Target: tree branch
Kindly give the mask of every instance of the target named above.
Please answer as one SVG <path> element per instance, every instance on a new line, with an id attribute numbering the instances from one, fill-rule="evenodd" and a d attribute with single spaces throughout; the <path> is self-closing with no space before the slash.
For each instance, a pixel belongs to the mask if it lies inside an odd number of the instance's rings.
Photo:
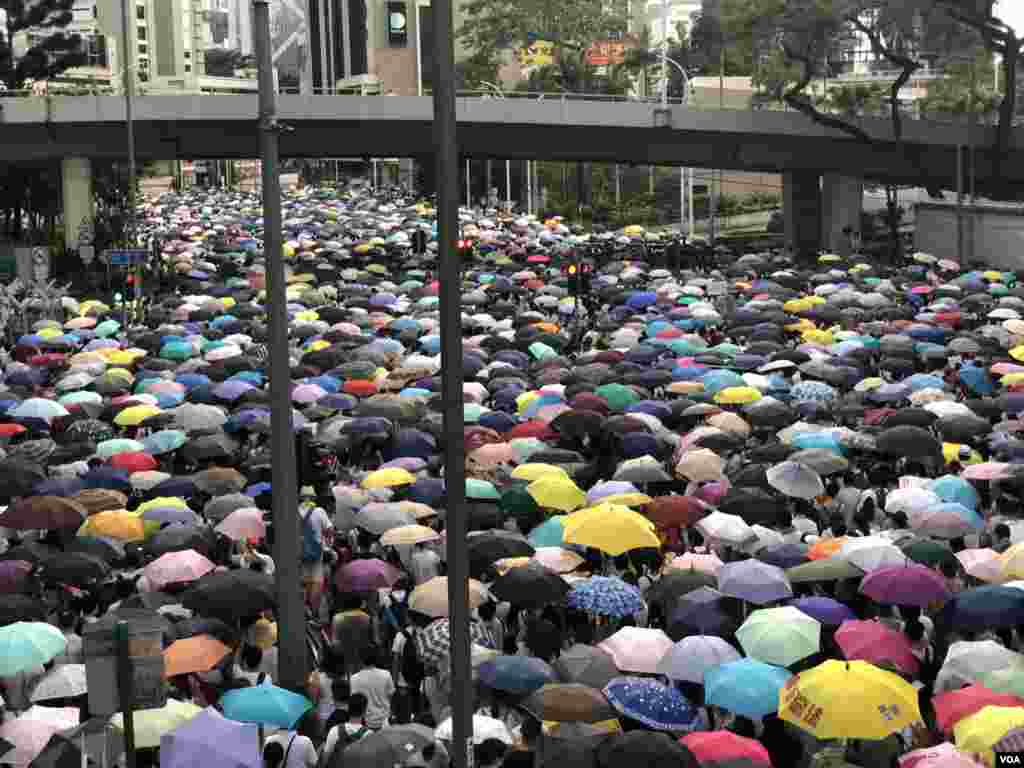
<path id="1" fill-rule="evenodd" d="M 874 143 L 872 137 L 860 128 L 837 117 L 820 111 L 811 102 L 810 98 L 803 93 L 813 78 L 814 72 L 813 62 L 809 55 L 795 52 L 787 43 L 783 42 L 782 47 L 787 59 L 799 62 L 802 67 L 801 79 L 793 86 L 781 94 L 783 100 L 787 105 L 809 117 L 813 121 L 821 125 L 839 130 L 865 143 Z"/>
<path id="2" fill-rule="evenodd" d="M 890 115 L 895 139 L 899 142 L 902 138 L 902 116 L 900 112 L 899 93 L 902 88 L 910 79 L 915 71 L 921 68 L 920 63 L 884 45 L 877 30 L 870 28 L 854 15 L 846 19 L 868 38 L 875 53 L 890 62 L 902 68 L 900 74 L 890 87 L 889 101 L 890 105 Z"/>

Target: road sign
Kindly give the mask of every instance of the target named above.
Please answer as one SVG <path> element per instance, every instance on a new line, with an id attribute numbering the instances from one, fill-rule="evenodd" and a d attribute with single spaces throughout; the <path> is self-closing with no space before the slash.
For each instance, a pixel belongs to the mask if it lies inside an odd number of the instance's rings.
<path id="1" fill-rule="evenodd" d="M 121 249 L 119 250 L 108 250 L 104 252 L 106 262 L 112 266 L 124 267 L 128 266 L 145 264 L 148 257 L 148 251 L 143 249 Z"/>
<path id="2" fill-rule="evenodd" d="M 132 672 L 133 703 L 134 709 L 151 709 L 163 707 L 166 703 L 166 689 L 164 683 L 165 666 L 162 651 L 162 627 L 158 622 L 140 619 L 128 622 L 128 634 L 127 651 Z M 112 714 L 123 708 L 118 687 L 118 656 L 120 652 L 116 635 L 117 627 L 107 622 L 99 622 L 89 626 L 83 634 L 83 649 L 86 665 L 90 714 L 105 716 Z"/>

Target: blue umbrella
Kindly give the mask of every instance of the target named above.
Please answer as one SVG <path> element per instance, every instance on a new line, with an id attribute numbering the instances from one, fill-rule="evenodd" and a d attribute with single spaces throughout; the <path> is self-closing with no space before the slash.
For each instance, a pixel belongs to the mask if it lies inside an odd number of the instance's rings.
<path id="1" fill-rule="evenodd" d="M 644 725 L 653 730 L 684 732 L 691 730 L 697 724 L 698 710 L 683 695 L 677 688 L 668 686 L 654 679 L 629 676 L 613 678 L 603 689 L 606 698 L 619 713 Z"/>
<path id="2" fill-rule="evenodd" d="M 528 535 L 528 540 L 533 547 L 559 547 L 563 545 L 564 541 L 564 516 L 559 515 L 550 518 L 533 529 Z"/>
<path id="3" fill-rule="evenodd" d="M 503 655 L 487 661 L 478 668 L 479 681 L 490 688 L 514 694 L 529 694 L 549 683 L 557 682 L 557 676 L 552 668 L 540 658 L 511 655 Z"/>
<path id="4" fill-rule="evenodd" d="M 978 630 L 988 628 L 1010 627 L 1024 623 L 1024 590 L 1003 586 L 984 586 L 959 593 L 946 603 L 937 618 L 944 626 L 967 630 Z"/>
<path id="5" fill-rule="evenodd" d="M 619 579 L 599 576 L 592 576 L 588 579 L 576 583 L 567 596 L 567 604 L 572 608 L 601 616 L 622 617 L 631 616 L 643 610 L 644 603 L 639 589 Z"/>
<path id="6" fill-rule="evenodd" d="M 822 382 L 812 381 L 802 381 L 791 388 L 789 393 L 791 398 L 795 401 L 830 402 L 836 398 L 836 392 L 834 388 Z"/>
<path id="7" fill-rule="evenodd" d="M 275 685 L 265 683 L 261 685 L 231 690 L 224 694 L 220 701 L 222 711 L 226 717 L 241 722 L 255 723 L 287 729 L 291 729 L 303 714 L 313 706 L 306 697 Z"/>
<path id="8" fill-rule="evenodd" d="M 145 447 L 146 452 L 155 456 L 172 452 L 183 446 L 187 440 L 186 434 L 179 430 L 162 430 L 149 435 L 141 441 Z"/>
<path id="9" fill-rule="evenodd" d="M 945 475 L 931 482 L 928 488 L 944 501 L 959 504 L 975 512 L 980 500 L 978 493 L 969 482 L 957 476 L 951 475 Z"/>
<path id="10" fill-rule="evenodd" d="M 643 309 L 657 304 L 657 294 L 654 292 L 636 292 L 631 294 L 626 303 L 627 307 L 634 309 Z"/>
<path id="11" fill-rule="evenodd" d="M 785 669 L 748 658 L 744 658 L 705 671 L 704 683 L 705 705 L 717 706 L 739 715 L 758 719 L 778 711 L 780 692 L 792 675 Z"/>
<path id="12" fill-rule="evenodd" d="M 981 396 L 991 396 L 994 392 L 994 385 L 988 373 L 985 369 L 974 366 L 964 366 L 959 373 L 959 379 L 972 393 Z"/>

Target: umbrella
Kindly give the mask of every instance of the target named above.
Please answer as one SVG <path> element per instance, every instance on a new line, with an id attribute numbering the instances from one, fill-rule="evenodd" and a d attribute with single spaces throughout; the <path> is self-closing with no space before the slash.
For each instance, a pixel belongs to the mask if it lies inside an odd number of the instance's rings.
<path id="1" fill-rule="evenodd" d="M 1024 590 L 1003 586 L 983 586 L 956 594 L 943 607 L 936 620 L 944 626 L 972 630 L 1013 626 L 1024 623 Z"/>
<path id="2" fill-rule="evenodd" d="M 608 653 L 614 662 L 616 667 L 622 671 L 646 674 L 655 674 L 660 660 L 673 646 L 672 640 L 662 630 L 626 626 L 620 629 L 597 646 Z"/>
<path id="3" fill-rule="evenodd" d="M 3 756 L 3 762 L 12 764 L 21 768 L 29 765 L 43 750 L 53 735 L 59 731 L 77 726 L 79 721 L 79 712 L 77 707 L 55 708 L 35 705 L 15 719 L 9 720 L 0 727 L 0 738 L 15 747 Z"/>
<path id="4" fill-rule="evenodd" d="M 220 706 L 225 716 L 236 721 L 276 727 L 284 729 L 291 729 L 302 715 L 313 706 L 306 697 L 269 683 L 256 686 L 231 690 L 222 695 Z"/>
<path id="5" fill-rule="evenodd" d="M 795 461 L 786 461 L 775 466 L 768 470 L 766 474 L 768 483 L 777 490 L 787 496 L 806 499 L 811 499 L 824 494 L 824 487 L 819 474 L 806 465 Z"/>
<path id="6" fill-rule="evenodd" d="M 845 621 L 857 618 L 854 612 L 846 605 L 828 597 L 810 597 L 794 599 L 788 604 L 814 618 L 824 625 L 833 626 L 839 626 Z"/>
<path id="7" fill-rule="evenodd" d="M 266 535 L 266 527 L 262 510 L 253 507 L 235 509 L 215 527 L 215 531 L 220 533 L 235 541 L 250 539 L 262 540 Z"/>
<path id="8" fill-rule="evenodd" d="M 597 576 L 592 576 L 584 580 L 577 582 L 568 593 L 566 600 L 569 607 L 597 615 L 616 617 L 623 617 L 633 615 L 643 610 L 644 604 L 639 589 L 617 578 Z"/>
<path id="9" fill-rule="evenodd" d="M 603 690 L 608 701 L 619 713 L 654 730 L 680 732 L 691 730 L 697 723 L 698 710 L 688 701 L 679 690 L 652 679 L 637 677 L 618 677 L 610 681 Z"/>
<path id="10" fill-rule="evenodd" d="M 538 608 L 550 603 L 560 603 L 570 591 L 569 585 L 560 576 L 538 563 L 532 563 L 521 567 L 513 568 L 498 578 L 490 587 L 490 592 L 499 600 L 528 608 Z"/>
<path id="11" fill-rule="evenodd" d="M 941 574 L 927 567 L 915 564 L 879 569 L 865 576 L 861 583 L 860 591 L 878 603 L 924 607 L 936 602 L 944 602 L 949 598 L 950 594 Z"/>
<path id="12" fill-rule="evenodd" d="M 490 688 L 518 695 L 529 694 L 556 680 L 555 672 L 549 665 L 540 659 L 532 657 L 501 655 L 484 662 L 477 670 L 480 682 Z"/>
<path id="13" fill-rule="evenodd" d="M 625 506 L 604 503 L 570 515 L 564 523 L 564 534 L 565 542 L 595 548 L 614 556 L 619 555 L 631 550 L 651 547 L 660 548 L 660 541 L 654 531 L 654 525 L 649 519 Z"/>
<path id="14" fill-rule="evenodd" d="M 960 689 L 943 693 L 934 697 L 932 701 L 936 715 L 936 721 L 943 732 L 950 733 L 959 721 L 972 715 L 987 706 L 1006 707 L 1024 707 L 1024 700 L 1015 696 L 990 690 L 982 685 L 972 685 Z"/>
<path id="15" fill-rule="evenodd" d="M 264 574 L 249 570 L 238 570 L 226 572 L 214 572 L 201 577 L 182 597 L 183 606 L 201 615 L 224 619 L 230 623 L 256 615 L 276 604 L 276 588 L 272 578 Z"/>
<path id="16" fill-rule="evenodd" d="M 257 726 L 252 724 L 236 722 L 225 717 L 211 707 L 204 710 L 160 739 L 160 763 L 162 768 L 186 768 L 212 761 L 225 768 L 249 768 L 260 763 L 262 759 L 260 752 L 260 738 Z"/>
<path id="17" fill-rule="evenodd" d="M 547 684 L 536 690 L 523 702 L 522 707 L 542 721 L 597 723 L 615 718 L 616 713 L 600 690 L 589 686 L 576 683 L 560 683 L 558 684 Z"/>
<path id="18" fill-rule="evenodd" d="M 435 618 L 448 617 L 450 607 L 448 599 L 448 578 L 443 576 L 437 576 L 419 585 L 413 590 L 408 599 L 408 605 L 409 609 L 423 615 Z M 486 598 L 485 586 L 471 578 L 468 582 L 469 602 L 471 610 L 475 610 Z"/>
<path id="19" fill-rule="evenodd" d="M 733 761 L 749 761 L 751 765 L 772 766 L 771 759 L 766 748 L 757 740 L 737 735 L 731 731 L 717 730 L 691 733 L 682 738 L 681 742 L 697 759 L 703 766 L 710 766 L 719 763 L 729 764 Z"/>
<path id="20" fill-rule="evenodd" d="M 702 684 L 707 671 L 723 664 L 739 660 L 741 656 L 731 644 L 721 638 L 712 636 L 694 635 L 683 639 L 676 643 L 672 647 L 658 662 L 657 672 L 671 679 Z"/>
<path id="21" fill-rule="evenodd" d="M 0 677 L 11 677 L 20 672 L 47 662 L 64 651 L 68 641 L 61 632 L 51 625 L 40 622 L 16 622 L 0 628 Z"/>
<path id="22" fill-rule="evenodd" d="M 844 661 L 829 660 L 792 678 L 786 685 L 779 699 L 779 718 L 805 729 L 819 739 L 849 738 L 882 739 L 921 720 L 916 689 L 897 675 L 880 669 L 864 661 Z"/>
<path id="23" fill-rule="evenodd" d="M 31 530 L 36 529 L 59 529 L 78 528 L 89 513 L 85 507 L 73 500 L 54 496 L 33 496 L 19 500 L 0 514 L 0 527 Z"/>
<path id="24" fill-rule="evenodd" d="M 412 755 L 419 753 L 426 747 L 434 743 L 435 735 L 429 728 L 416 724 L 389 725 L 376 732 L 372 733 L 344 748 L 343 763 L 362 766 L 389 766 L 400 765 Z"/>
<path id="25" fill-rule="evenodd" d="M 597 647 L 584 644 L 575 644 L 558 655 L 552 665 L 561 680 L 567 683 L 578 683 L 593 688 L 601 689 L 612 678 L 618 676 L 620 672 L 609 653 Z"/>
<path id="26" fill-rule="evenodd" d="M 176 729 L 201 713 L 203 709 L 194 704 L 169 698 L 163 708 L 139 710 L 134 713 L 135 741 L 136 747 L 140 749 L 155 748 L 160 746 L 162 737 Z M 118 729 L 123 731 L 123 717 L 118 713 L 111 717 L 110 722 Z"/>
<path id="27" fill-rule="evenodd" d="M 449 621 L 446 617 L 433 622 L 415 635 L 419 657 L 424 666 L 429 669 L 438 668 L 445 663 L 449 655 L 450 647 L 450 632 Z M 478 623 L 472 622 L 469 627 L 471 642 L 486 647 L 490 647 L 490 642 L 483 629 Z"/>
<path id="28" fill-rule="evenodd" d="M 986 706 L 974 714 L 959 721 L 954 728 L 955 743 L 962 752 L 981 755 L 985 760 L 986 765 L 995 765 L 993 748 L 1011 732 L 1024 726 L 1024 709 L 1017 707 Z"/>
<path id="29" fill-rule="evenodd" d="M 84 664 L 61 664 L 54 667 L 35 683 L 30 697 L 33 702 L 77 697 L 87 693 L 86 668 Z"/>
<path id="30" fill-rule="evenodd" d="M 478 745 L 490 739 L 495 739 L 509 746 L 514 743 L 513 738 L 507 726 L 500 720 L 482 715 L 474 714 L 471 727 L 474 745 Z M 434 733 L 437 739 L 451 742 L 453 738 L 453 720 L 449 717 L 438 726 Z"/>
<path id="31" fill-rule="evenodd" d="M 877 621 L 859 621 L 855 619 L 844 621 L 834 635 L 835 641 L 847 659 L 867 661 L 877 665 L 889 662 L 908 674 L 917 675 L 919 664 L 908 639 L 903 633 L 896 631 Z"/>
<path id="32" fill-rule="evenodd" d="M 142 571 L 154 589 L 162 589 L 169 584 L 175 584 L 195 581 L 214 570 L 214 563 L 194 550 L 183 550 L 164 554 L 146 566 Z"/>
<path id="33" fill-rule="evenodd" d="M 752 659 L 745 658 L 738 661 L 726 663 L 708 670 L 704 677 L 705 704 L 718 707 L 749 718 L 759 719 L 778 710 L 781 692 L 792 676 L 787 670 Z"/>
<path id="34" fill-rule="evenodd" d="M 748 657 L 781 667 L 786 667 L 817 652 L 820 646 L 821 624 L 795 607 L 788 606 L 780 608 L 755 610 L 736 632 L 736 637 Z"/>
<path id="35" fill-rule="evenodd" d="M 353 561 L 338 569 L 335 575 L 335 583 L 338 589 L 344 592 L 370 592 L 377 589 L 389 588 L 400 578 L 401 573 L 398 569 L 383 561 L 375 558 Z"/>
<path id="36" fill-rule="evenodd" d="M 698 768 L 697 760 L 688 749 L 663 733 L 653 733 L 642 731 L 633 731 L 614 735 L 600 744 L 598 751 L 598 768 L 614 768 L 625 765 L 641 765 L 647 768 Z"/>
<path id="37" fill-rule="evenodd" d="M 231 652 L 230 648 L 212 636 L 204 634 L 177 640 L 164 650 L 164 676 L 168 678 L 192 672 L 202 672 L 209 671 Z"/>
<path id="38" fill-rule="evenodd" d="M 792 589 L 784 571 L 780 568 L 751 559 L 725 564 L 718 572 L 718 589 L 725 594 L 758 604 L 764 604 L 792 596 Z"/>

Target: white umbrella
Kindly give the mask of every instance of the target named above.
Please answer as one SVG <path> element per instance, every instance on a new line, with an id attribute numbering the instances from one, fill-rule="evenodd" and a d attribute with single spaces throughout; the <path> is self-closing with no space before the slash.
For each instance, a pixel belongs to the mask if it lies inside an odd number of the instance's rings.
<path id="1" fill-rule="evenodd" d="M 875 536 L 848 539 L 843 545 L 837 555 L 839 559 L 845 560 L 868 572 L 885 567 L 906 565 L 908 559 L 906 555 L 888 539 Z"/>
<path id="2" fill-rule="evenodd" d="M 725 544 L 736 545 L 743 545 L 757 540 L 758 536 L 746 522 L 738 516 L 716 511 L 698 521 L 695 526 L 706 537 Z"/>
<path id="3" fill-rule="evenodd" d="M 37 682 L 31 694 L 31 702 L 44 701 L 53 699 L 68 698 L 79 696 L 87 692 L 86 669 L 84 664 L 66 664 L 55 667 Z"/>
<path id="4" fill-rule="evenodd" d="M 731 644 L 719 637 L 696 635 L 685 638 L 674 644 L 658 663 L 657 672 L 673 680 L 679 680 L 703 684 L 705 672 L 723 664 L 738 660 L 742 657 Z"/>
<path id="5" fill-rule="evenodd" d="M 770 468 L 766 473 L 767 482 L 775 489 L 787 496 L 805 499 L 811 499 L 824 494 L 824 486 L 818 473 L 806 465 L 793 461 L 785 461 Z"/>
<path id="6" fill-rule="evenodd" d="M 514 741 L 511 733 L 507 727 L 501 720 L 481 715 L 473 715 L 472 729 L 474 745 L 478 745 L 489 739 L 496 739 L 509 746 L 513 745 Z M 438 726 L 435 731 L 436 738 L 450 743 L 453 738 L 453 727 L 452 718 L 449 717 Z"/>
<path id="7" fill-rule="evenodd" d="M 950 690 L 954 690 L 977 681 L 983 674 L 1012 666 L 1024 665 L 1024 655 L 1018 654 L 991 640 L 983 641 L 967 641 L 955 642 L 950 646 L 944 663 L 936 678 L 934 689 L 937 694 Z"/>

